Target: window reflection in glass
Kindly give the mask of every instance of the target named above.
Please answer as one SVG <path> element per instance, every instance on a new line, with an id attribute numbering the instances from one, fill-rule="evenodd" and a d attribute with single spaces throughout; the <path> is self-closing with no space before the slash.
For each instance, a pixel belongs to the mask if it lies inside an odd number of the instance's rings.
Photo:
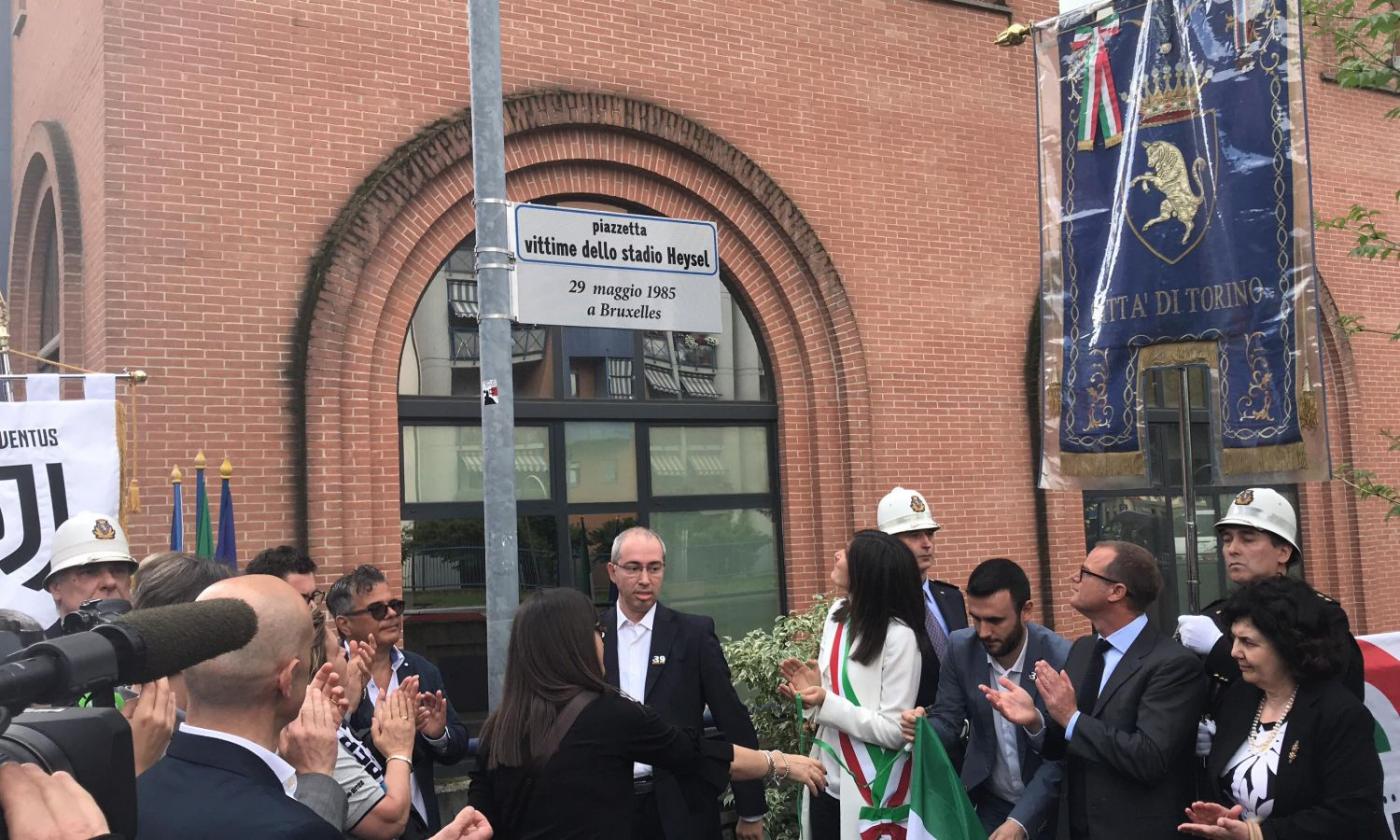
<path id="1" fill-rule="evenodd" d="M 483 500 L 483 454 L 480 426 L 438 426 L 404 425 L 402 431 L 404 501 L 408 503 L 433 502 L 478 502 Z M 548 428 L 535 426 L 518 426 L 515 430 L 516 495 L 519 500 L 549 499 L 550 467 Z"/>
<path id="2" fill-rule="evenodd" d="M 763 493 L 769 492 L 768 440 L 766 427 L 740 427 L 658 426 L 650 428 L 650 455 L 652 490 L 655 495 L 681 495 Z"/>
<path id="3" fill-rule="evenodd" d="M 606 566 L 609 561 L 614 538 L 623 531 L 638 524 L 636 512 L 618 512 L 576 515 L 569 518 L 570 549 L 578 580 L 584 583 L 587 592 L 598 607 L 603 608 L 612 605 L 611 583 Z"/>
<path id="4" fill-rule="evenodd" d="M 410 609 L 436 609 L 460 607 L 485 608 L 485 544 L 483 519 L 478 516 L 444 519 L 403 521 L 402 526 L 403 590 Z M 558 585 L 558 546 L 554 517 L 545 516 L 520 516 L 517 521 L 519 576 L 522 592 Z"/>
<path id="5" fill-rule="evenodd" d="M 767 401 L 771 399 L 768 379 L 757 343 L 743 313 L 727 289 L 721 289 L 722 332 L 715 334 L 684 332 L 647 331 L 643 336 L 643 369 L 647 399 L 659 399 Z"/>
<path id="6" fill-rule="evenodd" d="M 400 366 L 399 393 L 405 395 L 440 396 L 476 396 L 480 394 L 479 294 L 472 264 L 471 240 L 450 255 L 428 285 L 418 303 L 406 337 Z M 548 327 L 512 323 L 511 330 L 514 393 L 519 400 L 553 397 L 554 366 Z"/>
<path id="7" fill-rule="evenodd" d="M 653 513 L 651 527 L 661 535 L 667 546 L 667 565 L 661 600 L 679 610 L 713 616 L 718 634 L 737 637 L 759 626 L 769 626 L 779 610 L 779 585 L 776 544 L 772 512 L 765 509 L 720 510 Z"/>
<path id="8" fill-rule="evenodd" d="M 630 330 L 567 327 L 562 329 L 562 343 L 568 377 L 568 396 L 581 399 L 634 400 L 634 332 Z"/>
<path id="9" fill-rule="evenodd" d="M 635 428 L 633 424 L 622 422 L 570 422 L 565 424 L 565 443 L 568 497 L 569 503 L 635 501 L 637 497 Z"/>

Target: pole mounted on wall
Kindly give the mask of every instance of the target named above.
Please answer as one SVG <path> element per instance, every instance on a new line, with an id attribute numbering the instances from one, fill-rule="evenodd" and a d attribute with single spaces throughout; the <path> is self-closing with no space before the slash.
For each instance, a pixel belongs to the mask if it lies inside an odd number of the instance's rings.
<path id="1" fill-rule="evenodd" d="M 472 139 L 476 223 L 475 264 L 480 304 L 479 327 L 481 368 L 483 458 L 488 701 L 493 710 L 501 699 L 511 623 L 519 601 L 514 444 L 514 422 L 509 274 L 511 267 L 505 182 L 499 0 L 468 0 L 470 54 Z"/>

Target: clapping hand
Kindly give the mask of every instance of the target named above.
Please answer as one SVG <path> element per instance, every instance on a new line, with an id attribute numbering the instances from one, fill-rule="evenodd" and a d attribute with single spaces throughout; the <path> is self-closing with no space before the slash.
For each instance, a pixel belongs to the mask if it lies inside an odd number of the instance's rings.
<path id="1" fill-rule="evenodd" d="M 334 768 L 338 751 L 337 733 L 340 723 L 339 708 L 326 691 L 326 686 L 335 684 L 337 677 L 331 670 L 333 666 L 328 663 L 321 668 L 308 686 L 299 715 L 283 729 L 280 735 L 279 754 L 300 773 L 317 773 L 330 775 Z"/>
<path id="2" fill-rule="evenodd" d="M 801 697 L 805 709 L 819 706 L 824 702 L 826 693 L 820 684 L 820 674 L 813 659 L 805 663 L 795 658 L 789 658 L 780 663 L 780 672 L 785 682 L 779 685 L 779 692 L 787 698 Z"/>
<path id="3" fill-rule="evenodd" d="M 1013 724 L 1031 728 L 1039 728 L 1041 721 L 1041 716 L 1028 692 L 1020 686 L 1004 677 L 997 680 L 1005 691 L 998 691 L 982 683 L 979 688 L 988 701 L 992 708 Z"/>
<path id="4" fill-rule="evenodd" d="M 344 688 L 344 699 L 339 704 L 342 716 L 348 715 L 358 706 L 370 677 L 370 667 L 376 647 L 373 638 L 368 638 L 362 642 L 352 640 L 347 643 L 347 659 L 346 680 Z"/>
<path id="5" fill-rule="evenodd" d="M 434 740 L 441 738 L 446 730 L 447 702 L 442 691 L 426 692 L 418 695 L 419 704 L 416 715 L 416 722 L 417 730 L 423 734 L 426 738 Z"/>
<path id="6" fill-rule="evenodd" d="M 1046 661 L 1041 660 L 1036 663 L 1035 671 L 1036 685 L 1039 694 L 1044 701 L 1046 709 L 1051 717 L 1062 727 L 1066 727 L 1077 710 L 1077 700 L 1074 687 L 1066 672 L 1062 670 L 1058 671 Z"/>
<path id="7" fill-rule="evenodd" d="M 163 756 L 172 736 L 176 720 L 176 704 L 174 692 L 170 686 L 168 678 L 163 677 L 153 682 L 139 686 L 140 696 L 126 702 L 121 711 L 131 726 L 136 776 L 141 775 Z"/>
<path id="8" fill-rule="evenodd" d="M 1218 803 L 1197 801 L 1185 810 L 1188 822 L 1182 824 L 1177 828 L 1181 832 L 1214 840 L 1249 840 L 1249 825 L 1241 819 L 1243 807 L 1238 805 L 1228 809 Z"/>
<path id="9" fill-rule="evenodd" d="M 413 676 L 403 681 L 397 689 L 380 700 L 374 710 L 371 732 L 373 744 L 383 756 L 400 755 L 411 757 L 415 738 L 419 677 Z"/>

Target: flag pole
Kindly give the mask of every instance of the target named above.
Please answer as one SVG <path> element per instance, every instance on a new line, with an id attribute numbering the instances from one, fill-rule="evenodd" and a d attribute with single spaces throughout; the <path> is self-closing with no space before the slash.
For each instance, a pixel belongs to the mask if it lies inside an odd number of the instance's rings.
<path id="1" fill-rule="evenodd" d="M 184 529 L 182 503 L 182 473 L 177 465 L 172 468 L 170 479 L 172 487 L 172 505 L 170 543 L 170 551 L 184 552 Z"/>

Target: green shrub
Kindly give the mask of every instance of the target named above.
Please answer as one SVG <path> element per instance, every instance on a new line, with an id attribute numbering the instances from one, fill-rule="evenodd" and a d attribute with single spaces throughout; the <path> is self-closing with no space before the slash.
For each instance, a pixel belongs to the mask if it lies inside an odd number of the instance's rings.
<path id="1" fill-rule="evenodd" d="M 794 657 L 805 661 L 816 657 L 820 643 L 823 623 L 830 608 L 830 601 L 819 597 L 807 610 L 777 617 L 771 630 L 757 629 L 736 640 L 725 638 L 724 650 L 735 683 L 749 699 L 749 707 L 761 748 L 798 753 L 795 704 L 780 695 L 777 688 L 781 680 L 778 666 L 785 658 Z M 766 787 L 768 814 L 765 827 L 771 840 L 798 840 L 796 809 L 799 800 L 799 788 L 791 783 Z"/>

